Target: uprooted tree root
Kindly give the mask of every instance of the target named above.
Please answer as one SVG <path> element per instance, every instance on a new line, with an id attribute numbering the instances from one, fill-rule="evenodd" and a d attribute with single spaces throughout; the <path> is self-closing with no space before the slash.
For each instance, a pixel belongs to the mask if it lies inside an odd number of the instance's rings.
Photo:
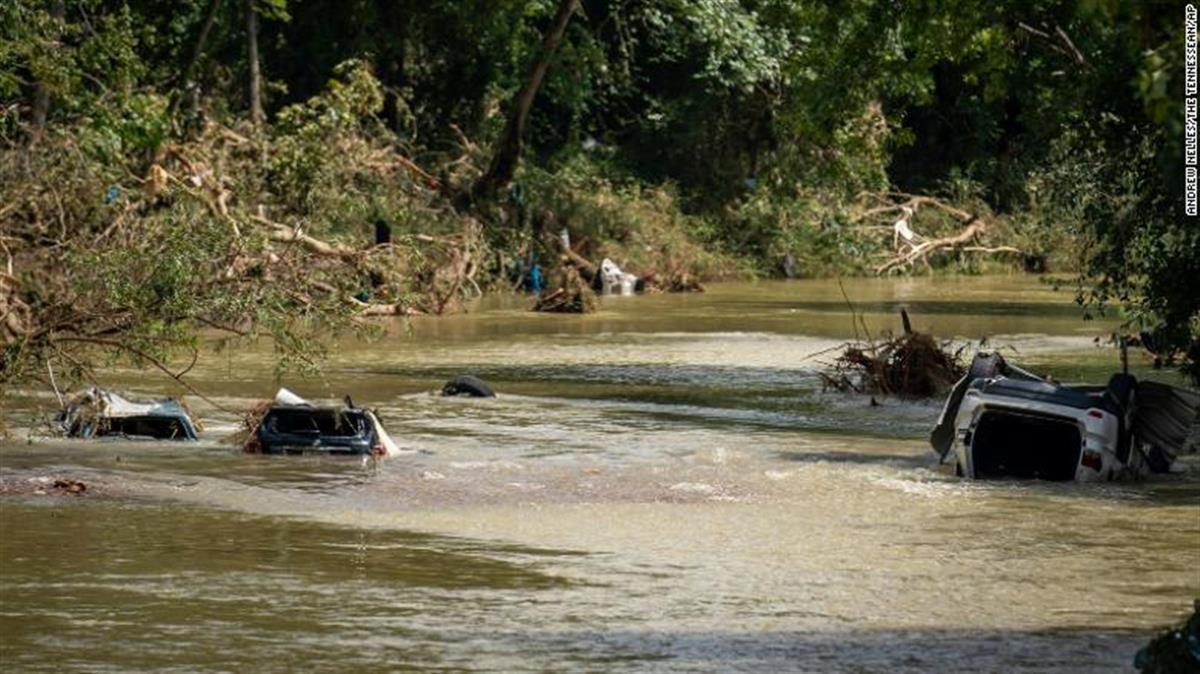
<path id="1" fill-rule="evenodd" d="M 960 360 L 962 348 L 950 351 L 950 342 L 939 342 L 926 333 L 909 332 L 897 337 L 887 338 L 880 341 L 848 342 L 837 348 L 842 352 L 833 362 L 829 371 L 820 373 L 825 390 L 917 397 L 930 397 L 944 394 L 964 374 L 965 369 Z"/>

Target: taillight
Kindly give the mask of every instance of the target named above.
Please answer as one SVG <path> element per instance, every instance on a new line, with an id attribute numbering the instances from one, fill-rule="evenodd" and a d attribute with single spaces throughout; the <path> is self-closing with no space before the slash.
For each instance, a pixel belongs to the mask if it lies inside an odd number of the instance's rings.
<path id="1" fill-rule="evenodd" d="M 1081 460 L 1081 464 L 1094 470 L 1100 472 L 1103 464 L 1102 455 L 1098 452 L 1090 450 L 1086 450 L 1082 452 Z"/>
<path id="2" fill-rule="evenodd" d="M 1104 413 L 1097 409 L 1091 409 L 1087 411 L 1088 416 L 1098 419 L 1104 419 Z"/>

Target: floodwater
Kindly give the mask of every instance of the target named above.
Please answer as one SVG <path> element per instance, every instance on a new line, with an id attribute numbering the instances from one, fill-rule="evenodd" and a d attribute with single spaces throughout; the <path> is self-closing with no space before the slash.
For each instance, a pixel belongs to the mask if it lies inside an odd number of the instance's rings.
<path id="1" fill-rule="evenodd" d="M 237 425 L 236 411 L 274 393 L 270 346 L 205 353 L 190 378 L 211 400 L 187 400 L 206 425 L 197 445 L 26 439 L 26 431 L 0 445 L 0 480 L 36 487 L 0 499 L 0 670 L 100 672 L 486 671 L 648 672 L 1125 672 L 1151 633 L 1181 618 L 1200 591 L 1200 460 L 1182 460 L 1183 473 L 1142 482 L 1092 485 L 961 481 L 940 468 L 923 440 L 939 406 L 821 392 L 818 354 L 861 331 L 899 330 L 898 307 L 907 306 L 918 329 L 974 340 L 984 337 L 1023 364 L 1069 380 L 1098 379 L 1117 366 L 1116 352 L 1092 341 L 1112 326 L 1083 320 L 1070 295 L 1027 277 L 846 281 L 857 321 L 835 281 L 716 285 L 703 295 L 608 298 L 595 316 L 534 316 L 519 299 L 490 299 L 467 315 L 394 324 L 379 340 L 341 343 L 320 377 L 281 382 L 306 397 L 334 399 L 346 393 L 378 411 L 405 454 L 376 464 L 355 459 L 249 456 L 221 442 Z M 431 394 L 446 378 L 465 371 L 483 376 L 502 394 L 495 400 L 442 399 Z M 114 369 L 110 381 L 137 394 L 178 393 L 153 373 Z M 59 495 L 49 484 L 62 477 L 92 486 L 84 496 Z M 20 410 L 49 409 L 50 396 L 30 391 Z"/>

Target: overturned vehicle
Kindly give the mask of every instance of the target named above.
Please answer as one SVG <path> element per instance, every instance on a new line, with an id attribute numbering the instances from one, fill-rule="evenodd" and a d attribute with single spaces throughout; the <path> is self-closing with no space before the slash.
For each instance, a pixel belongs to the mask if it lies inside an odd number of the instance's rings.
<path id="1" fill-rule="evenodd" d="M 114 392 L 94 387 L 81 393 L 66 403 L 55 419 L 60 430 L 69 437 L 88 439 L 105 437 L 147 438 L 161 440 L 197 440 L 196 427 L 182 403 L 172 398 L 141 402 L 128 399 Z"/>
<path id="2" fill-rule="evenodd" d="M 1178 453 L 1195 450 L 1197 414 L 1200 409 L 1200 394 L 1156 382 L 1140 382 L 1128 374 L 1114 374 L 1106 386 L 1065 386 L 1046 380 L 1007 362 L 997 354 L 977 354 L 968 373 L 955 384 L 931 436 L 931 444 L 944 462 L 954 460 L 956 475 L 972 478 L 1000 477 L 1087 481 L 1139 478 L 1153 472 L 1168 472 Z"/>
<path id="3" fill-rule="evenodd" d="M 355 406 L 348 396 L 342 406 L 316 406 L 285 389 L 280 389 L 272 402 L 262 406 L 252 413 L 248 422 L 250 432 L 243 448 L 248 452 L 270 454 L 314 454 L 392 456 L 399 453 L 399 449 L 372 411 Z"/>

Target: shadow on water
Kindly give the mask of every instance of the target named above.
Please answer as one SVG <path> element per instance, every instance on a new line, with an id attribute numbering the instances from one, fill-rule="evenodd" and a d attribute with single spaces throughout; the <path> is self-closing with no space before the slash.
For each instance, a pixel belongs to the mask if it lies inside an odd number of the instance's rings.
<path id="1" fill-rule="evenodd" d="M 855 312 L 862 314 L 897 314 L 902 307 L 914 316 L 928 316 L 943 315 L 966 316 L 1048 317 L 1080 318 L 1085 313 L 1078 306 L 1066 303 L 995 301 L 980 302 L 921 300 L 896 300 L 892 301 L 854 301 Z M 765 301 L 741 300 L 736 303 L 742 310 L 790 310 L 838 314 L 847 314 L 846 300 L 783 300 Z"/>
<path id="2" fill-rule="evenodd" d="M 110 671 L 359 671 L 370 666 L 387 670 L 498 671 L 802 671 L 827 672 L 1124 671 L 1144 635 L 1103 629 L 1016 630 L 983 628 L 878 629 L 782 603 L 774 624 L 815 623 L 830 627 L 814 631 L 732 623 L 727 630 L 663 628 L 655 615 L 612 610 L 621 603 L 614 590 L 553 576 L 538 569 L 541 558 L 574 554 L 406 532 L 348 529 L 313 523 L 192 508 L 107 503 L 36 505 L 0 501 L 0 587 L 6 600 L 0 607 L 0 660 L 15 671 L 95 671 L 100 662 Z M 701 601 L 705 611 L 737 611 Z M 881 603 L 879 620 L 886 625 L 887 607 Z"/>
<path id="3" fill-rule="evenodd" d="M 438 390 L 445 381 L 466 372 L 509 387 L 519 386 L 523 392 L 542 388 L 556 394 L 566 384 L 601 384 L 613 387 L 619 392 L 623 386 L 670 385 L 693 389 L 697 395 L 712 388 L 731 389 L 735 383 L 744 394 L 751 385 L 756 393 L 765 390 L 810 391 L 821 386 L 815 371 L 820 365 L 812 360 L 808 368 L 794 368 L 656 363 L 607 364 L 571 364 L 567 363 L 511 365 L 491 363 L 471 363 L 441 364 L 424 367 L 356 368 L 341 368 L 338 373 L 392 377 L 405 380 L 427 379 L 430 392 Z"/>
<path id="4" fill-rule="evenodd" d="M 168 671 L 316 671 L 321 663 L 339 670 L 357 657 L 362 643 L 385 630 L 390 639 L 405 639 L 401 657 L 434 665 L 439 654 L 420 643 L 421 623 L 515 600 L 534 601 L 539 592 L 568 590 L 581 584 L 541 571 L 541 560 L 580 554 L 397 531 L 343 528 L 315 523 L 186 507 L 105 502 L 36 504 L 0 500 L 0 661 L 13 671 L 93 671 L 100 662 L 113 671 Z"/>
<path id="5" fill-rule="evenodd" d="M 1193 467 L 1180 473 L 1152 474 L 1141 479 L 1086 483 L 1070 481 L 1048 481 L 1028 479 L 1004 479 L 968 480 L 952 476 L 949 466 L 938 472 L 946 479 L 958 482 L 981 495 L 986 495 L 994 509 L 1018 512 L 1033 512 L 1046 507 L 1049 502 L 1080 502 L 1085 508 L 1089 501 L 1106 506 L 1118 504 L 1123 508 L 1144 508 L 1150 510 L 1175 507 L 1194 507 L 1200 500 L 1200 468 Z M 962 513 L 946 512 L 946 518 L 972 519 L 973 514 L 969 512 Z M 1194 530 L 1200 534 L 1200 519 Z"/>
<path id="6" fill-rule="evenodd" d="M 1151 475 L 1139 480 L 1092 483 L 1063 482 L 1022 479 L 967 480 L 953 475 L 952 462 L 940 464 L 932 449 L 922 446 L 906 453 L 888 452 L 865 452 L 848 449 L 832 450 L 788 450 L 774 452 L 775 458 L 792 463 L 811 464 L 819 463 L 864 466 L 885 466 L 912 471 L 909 475 L 921 479 L 930 479 L 960 486 L 981 496 L 987 495 L 995 506 L 1025 510 L 1042 508 L 1051 500 L 1092 501 L 1109 505 L 1119 502 L 1123 507 L 1156 509 L 1167 507 L 1188 507 L 1200 502 L 1200 455 L 1183 456 L 1179 461 L 1181 472 Z M 977 516 L 972 510 L 961 514 L 947 512 L 946 518 L 970 520 Z M 1200 533 L 1200 519 L 1195 530 Z"/>
<path id="7" fill-rule="evenodd" d="M 923 468 L 936 469 L 936 457 L 930 452 L 910 453 L 856 452 L 848 451 L 781 451 L 774 455 L 781 460 L 800 463 L 821 463 L 867 465 L 886 465 L 907 468 Z"/>
<path id="8" fill-rule="evenodd" d="M 176 488 L 188 488 L 196 485 L 199 479 L 216 478 L 236 483 L 269 485 L 276 489 L 298 492 L 323 493 L 342 488 L 352 488 L 369 482 L 373 476 L 372 467 L 359 456 L 270 456 L 244 453 L 239 447 L 219 439 L 210 439 L 197 443 L 166 443 L 140 440 L 82 441 L 55 438 L 24 446 L 6 448 L 4 464 L 0 472 L 21 479 L 65 472 L 81 476 L 86 480 L 89 473 L 107 481 L 119 480 L 133 476 L 142 476 Z"/>
<path id="9" fill-rule="evenodd" d="M 835 672 L 1114 672 L 1129 672 L 1134 654 L 1146 638 L 1144 634 L 1126 631 L 1089 629 L 1071 630 L 969 630 L 951 629 L 872 630 L 854 629 L 844 632 L 765 631 L 761 632 L 653 632 L 627 631 L 542 634 L 528 647 L 535 653 L 541 648 L 568 653 L 563 660 L 582 666 L 603 667 L 606 671 Z M 572 644 L 590 644 L 589 648 L 571 648 Z"/>
<path id="10" fill-rule="evenodd" d="M 25 503 L 18 501 L 0 501 L 0 529 L 4 542 L 0 555 L 3 582 L 10 583 L 27 574 L 44 582 L 52 575 L 70 576 L 77 573 L 143 575 L 191 575 L 256 573 L 319 576 L 331 583 L 361 581 L 386 583 L 397 586 L 449 589 L 545 589 L 566 587 L 566 580 L 540 572 L 530 564 L 500 559 L 504 556 L 576 555 L 570 551 L 549 551 L 510 545 L 492 545 L 472 540 L 404 531 L 345 528 L 309 521 L 226 512 L 179 505 L 106 502 Z"/>

